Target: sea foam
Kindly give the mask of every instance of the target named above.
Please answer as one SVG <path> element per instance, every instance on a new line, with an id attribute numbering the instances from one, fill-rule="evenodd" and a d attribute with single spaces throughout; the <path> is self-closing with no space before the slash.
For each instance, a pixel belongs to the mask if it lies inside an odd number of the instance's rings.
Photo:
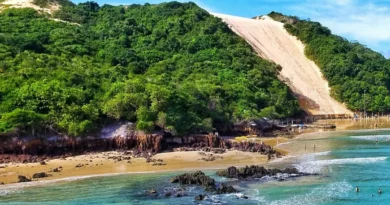
<path id="1" fill-rule="evenodd" d="M 387 157 L 374 157 L 372 158 L 351 158 L 337 159 L 323 160 L 305 161 L 298 164 L 294 164 L 294 167 L 298 169 L 301 172 L 315 174 L 320 172 L 326 167 L 330 165 L 352 164 L 367 164 L 374 163 L 387 160 Z"/>
<path id="2" fill-rule="evenodd" d="M 297 205 L 303 205 L 320 204 L 329 201 L 333 198 L 338 198 L 345 197 L 352 189 L 353 191 L 353 186 L 350 184 L 346 182 L 337 182 L 329 184 L 328 185 L 315 188 L 313 190 L 306 194 L 301 195 L 297 195 L 284 200 L 279 200 L 270 202 L 266 202 L 264 203 L 264 200 L 260 201 L 260 203 L 269 204 L 272 205 L 288 205 L 292 204 Z"/>
<path id="3" fill-rule="evenodd" d="M 351 138 L 355 139 L 364 140 L 373 141 L 378 140 L 382 140 L 380 141 L 386 140 L 386 141 L 390 140 L 390 135 L 367 135 L 365 136 L 351 136 Z"/>

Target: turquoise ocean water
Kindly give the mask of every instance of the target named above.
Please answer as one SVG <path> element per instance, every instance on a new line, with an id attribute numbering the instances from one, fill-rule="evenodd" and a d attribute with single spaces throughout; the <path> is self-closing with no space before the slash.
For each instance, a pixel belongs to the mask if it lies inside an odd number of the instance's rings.
<path id="1" fill-rule="evenodd" d="M 311 134 L 307 137 L 299 139 L 281 146 L 299 151 L 299 156 L 291 157 L 271 163 L 270 165 L 278 167 L 288 167 L 293 166 L 304 172 L 316 173 L 317 175 L 280 181 L 270 178 L 266 178 L 248 181 L 231 181 L 241 194 L 219 195 L 209 195 L 205 201 L 195 203 L 194 198 L 197 194 L 203 193 L 202 188 L 192 187 L 184 187 L 187 195 L 180 198 L 148 195 L 146 190 L 155 189 L 160 193 L 168 189 L 180 188 L 169 183 L 170 177 L 181 172 L 175 172 L 152 174 L 131 174 L 81 179 L 70 179 L 63 181 L 28 184 L 5 185 L 0 187 L 0 204 L 22 205 L 26 204 L 47 205 L 65 205 L 126 204 L 144 204 L 148 205 L 161 204 L 262 204 L 266 205 L 315 204 L 331 205 L 370 204 L 390 204 L 390 130 L 368 131 L 335 132 Z M 215 170 L 204 171 L 220 182 L 225 182 L 229 180 L 214 176 Z M 354 190 L 354 186 L 359 186 L 361 192 L 357 194 Z M 239 199 L 242 194 L 248 196 L 250 199 Z M 379 187 L 384 192 L 380 195 L 376 193 Z"/>

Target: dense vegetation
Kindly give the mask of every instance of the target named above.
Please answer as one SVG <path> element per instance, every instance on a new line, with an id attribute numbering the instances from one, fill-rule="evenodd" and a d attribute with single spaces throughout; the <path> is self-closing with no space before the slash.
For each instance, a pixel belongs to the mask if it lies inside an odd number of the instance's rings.
<path id="1" fill-rule="evenodd" d="M 279 13 L 273 12 L 268 15 L 276 20 L 286 23 L 285 27 L 289 33 L 295 36 L 305 44 L 305 52 L 306 56 L 314 61 L 320 68 L 325 77 L 329 82 L 333 97 L 342 102 L 345 102 L 350 109 L 355 110 L 363 110 L 365 103 L 368 111 L 375 112 L 386 112 L 390 111 L 390 97 L 389 93 L 390 85 L 390 61 L 379 53 L 375 52 L 356 42 L 351 42 L 341 37 L 332 34 L 330 30 L 319 23 L 308 20 L 301 20 L 296 17 L 292 17 L 284 16 Z"/>
<path id="2" fill-rule="evenodd" d="M 125 120 L 137 122 L 137 129 L 151 131 L 157 126 L 178 134 L 207 132 L 215 128 L 221 130 L 240 120 L 256 118 L 261 116 L 275 118 L 293 115 L 299 110 L 297 101 L 291 95 L 288 88 L 276 79 L 277 66 L 259 58 L 243 40 L 237 36 L 223 23 L 192 3 L 183 4 L 175 2 L 156 5 L 102 6 L 92 2 L 77 5 L 67 4 L 53 17 L 78 24 L 65 23 L 51 20 L 31 9 L 6 9 L 0 15 L 0 133 L 21 133 L 37 135 L 53 131 L 72 136 L 82 136 L 116 120 Z"/>

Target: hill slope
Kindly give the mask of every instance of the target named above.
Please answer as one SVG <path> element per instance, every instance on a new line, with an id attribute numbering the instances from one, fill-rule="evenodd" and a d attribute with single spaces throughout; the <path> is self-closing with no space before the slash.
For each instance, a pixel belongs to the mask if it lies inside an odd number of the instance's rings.
<path id="1" fill-rule="evenodd" d="M 331 88 L 331 95 L 341 102 L 345 102 L 348 107 L 353 110 L 363 110 L 365 106 L 369 112 L 386 112 L 390 111 L 390 60 L 386 59 L 382 54 L 376 52 L 357 42 L 351 42 L 339 36 L 332 34 L 330 30 L 319 23 L 300 19 L 296 17 L 285 16 L 279 13 L 271 12 L 269 15 L 276 20 L 286 22 L 285 27 L 288 32 L 295 36 L 305 44 L 305 53 L 308 58 L 313 60 L 317 64 L 328 81 Z"/>
<path id="2" fill-rule="evenodd" d="M 275 21 L 268 17 L 264 17 L 260 19 L 251 19 L 219 14 L 214 14 L 228 24 L 232 30 L 245 39 L 257 52 L 263 58 L 268 59 L 278 64 L 282 67 L 280 74 L 280 78 L 288 84 L 298 98 L 301 106 L 307 113 L 315 115 L 322 114 L 353 114 L 345 106 L 333 99 L 330 95 L 330 90 L 327 82 L 323 77 L 319 69 L 314 62 L 308 59 L 304 53 L 304 45 L 298 40 L 287 32 L 284 28 L 282 23 Z"/>
<path id="3" fill-rule="evenodd" d="M 117 120 L 125 120 L 137 122 L 137 129 L 148 131 L 153 130 L 156 125 L 179 134 L 208 132 L 215 128 L 221 131 L 228 130 L 231 125 L 240 120 L 261 117 L 280 117 L 291 116 L 299 111 L 298 104 L 285 85 L 277 79 L 277 66 L 257 57 L 250 46 L 243 40 L 232 32 L 225 24 L 192 3 L 183 4 L 175 2 L 156 5 L 103 6 L 90 2 L 77 5 L 68 4 L 52 15 L 56 18 L 81 24 L 75 25 L 53 21 L 31 9 L 11 9 L 3 10 L 0 15 L 0 133 L 37 135 L 48 132 L 59 132 L 66 135 L 79 136 L 88 134 L 110 122 Z"/>

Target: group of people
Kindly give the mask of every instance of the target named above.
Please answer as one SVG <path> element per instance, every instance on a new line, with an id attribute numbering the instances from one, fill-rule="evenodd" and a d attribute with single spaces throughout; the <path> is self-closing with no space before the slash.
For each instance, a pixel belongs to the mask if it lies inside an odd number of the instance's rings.
<path id="1" fill-rule="evenodd" d="M 357 193 L 361 191 L 360 190 L 358 186 L 356 186 L 356 189 L 355 189 Z M 382 191 L 379 187 L 378 192 L 379 195 L 382 194 Z M 372 196 L 374 196 L 373 193 Z"/>

